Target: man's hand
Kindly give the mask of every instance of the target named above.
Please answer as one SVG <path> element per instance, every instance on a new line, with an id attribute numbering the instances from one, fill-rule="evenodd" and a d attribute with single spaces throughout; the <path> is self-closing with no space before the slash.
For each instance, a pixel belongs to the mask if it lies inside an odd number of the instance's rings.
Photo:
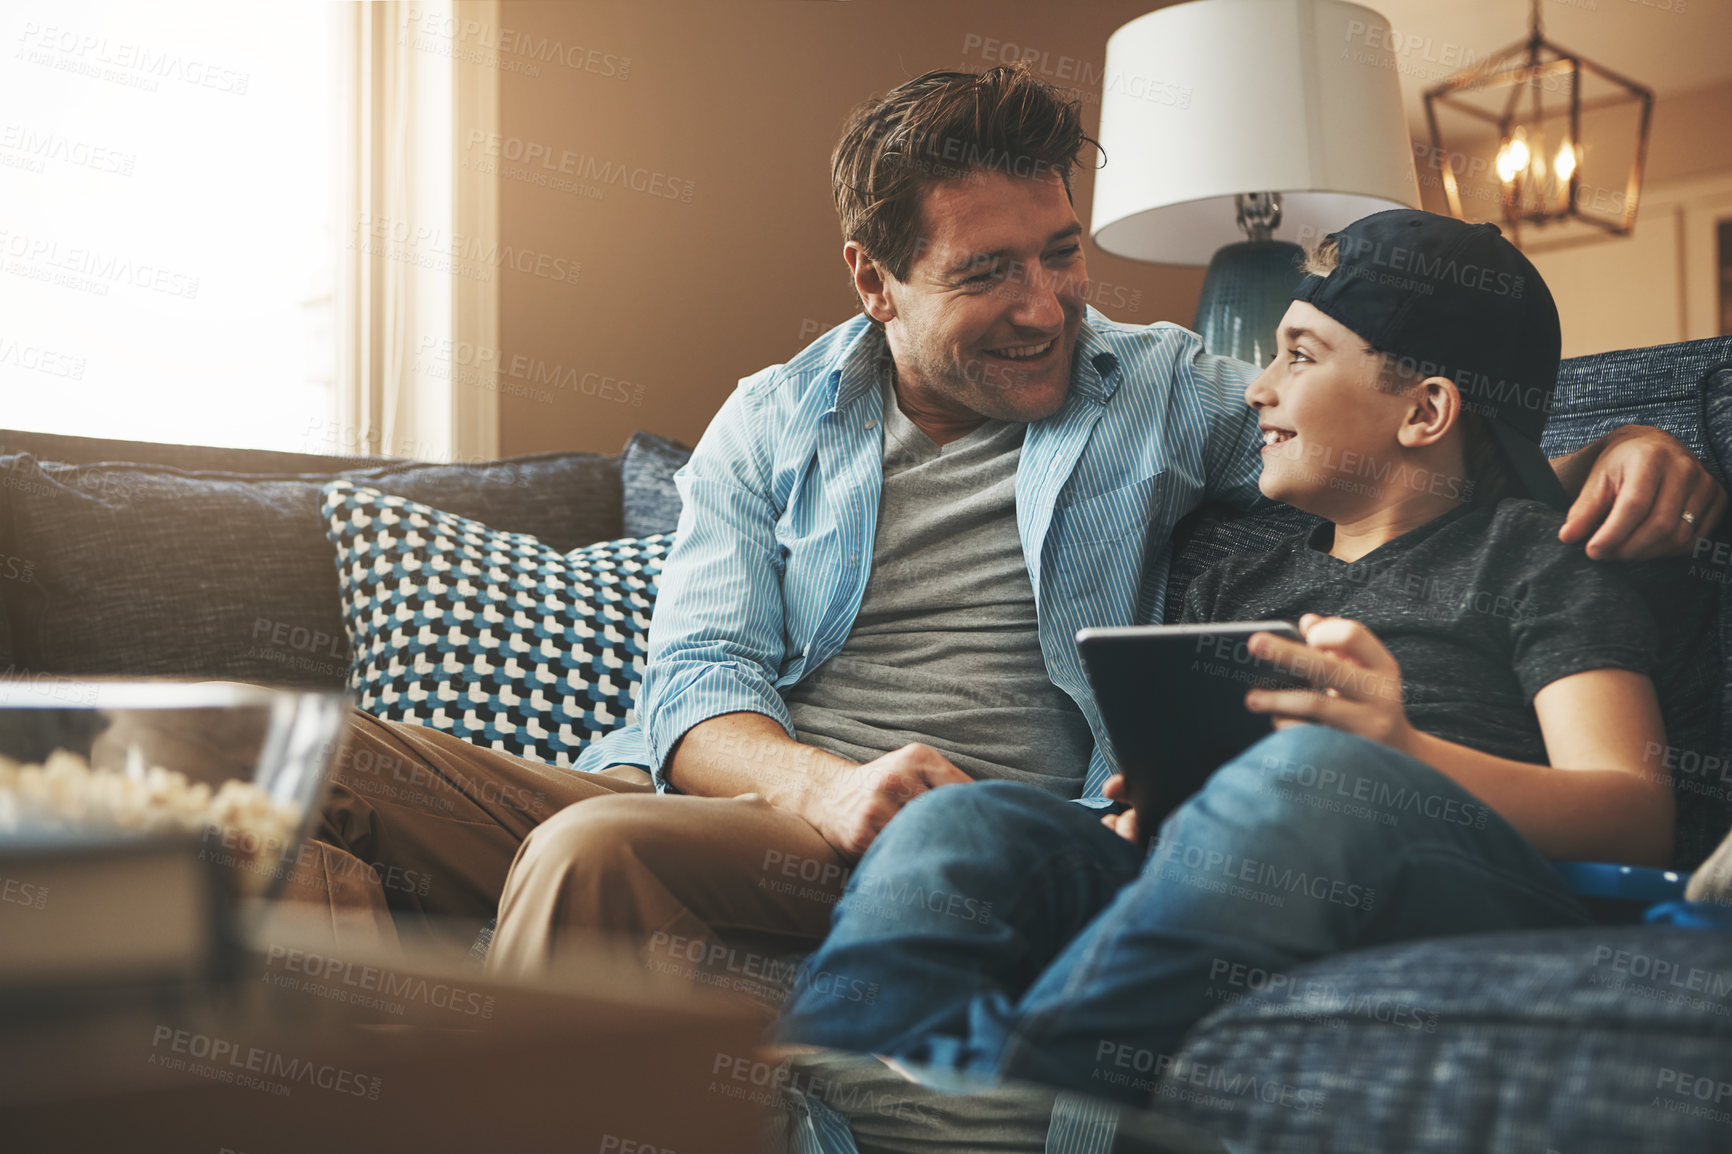
<path id="1" fill-rule="evenodd" d="M 667 769 L 668 780 L 680 791 L 700 796 L 731 797 L 754 795 L 809 822 L 844 858 L 858 860 L 889 820 L 917 795 L 937 786 L 972 782 L 971 778 L 930 747 L 912 743 L 862 765 L 790 738 L 778 722 L 765 715 L 749 711 L 719 715 L 693 726 L 674 746 Z"/>
<path id="2" fill-rule="evenodd" d="M 1717 525 L 1727 509 L 1727 493 L 1681 443 L 1663 431 L 1645 426 L 1625 426 L 1575 454 L 1553 462 L 1567 490 L 1579 478 L 1580 490 L 1558 535 L 1563 542 L 1586 541 L 1586 555 L 1596 560 L 1630 561 L 1685 554 Z M 1685 512 L 1693 515 L 1694 523 L 1684 519 Z"/>
<path id="3" fill-rule="evenodd" d="M 1247 644 L 1252 654 L 1305 677 L 1315 688 L 1285 690 L 1261 689 L 1248 692 L 1245 705 L 1251 712 L 1274 714 L 1277 728 L 1304 722 L 1317 722 L 1408 752 L 1415 732 L 1404 711 L 1400 665 L 1374 633 L 1358 621 L 1306 613 L 1298 623 L 1306 643 L 1299 643 L 1268 633 L 1254 633 Z"/>
<path id="4" fill-rule="evenodd" d="M 856 861 L 895 815 L 916 796 L 940 786 L 971 783 L 973 779 L 927 745 L 912 743 L 867 763 L 841 771 L 829 770 L 812 781 L 798 812 L 845 858 Z"/>

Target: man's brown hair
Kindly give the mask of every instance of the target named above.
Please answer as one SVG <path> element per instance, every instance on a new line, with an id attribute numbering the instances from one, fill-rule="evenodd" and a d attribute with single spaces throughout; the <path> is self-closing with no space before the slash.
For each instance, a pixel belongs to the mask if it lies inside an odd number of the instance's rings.
<path id="1" fill-rule="evenodd" d="M 977 73 L 933 70 L 855 108 L 831 157 L 834 195 L 844 240 L 859 242 L 869 256 L 898 280 L 906 280 L 923 237 L 922 196 L 931 185 L 987 170 L 1023 177 L 1057 174 L 1070 194 L 1070 176 L 1083 145 L 1099 145 L 1083 132 L 1078 104 L 1038 78 L 1026 64 L 1016 63 Z"/>

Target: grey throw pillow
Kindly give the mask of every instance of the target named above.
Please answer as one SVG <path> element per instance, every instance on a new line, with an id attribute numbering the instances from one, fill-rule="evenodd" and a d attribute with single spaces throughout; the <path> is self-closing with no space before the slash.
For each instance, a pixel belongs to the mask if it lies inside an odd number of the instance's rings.
<path id="1" fill-rule="evenodd" d="M 621 467 L 623 498 L 623 536 L 644 537 L 676 530 L 682 503 L 672 476 L 691 457 L 692 449 L 676 441 L 653 434 L 640 431 L 633 434 L 624 451 Z"/>

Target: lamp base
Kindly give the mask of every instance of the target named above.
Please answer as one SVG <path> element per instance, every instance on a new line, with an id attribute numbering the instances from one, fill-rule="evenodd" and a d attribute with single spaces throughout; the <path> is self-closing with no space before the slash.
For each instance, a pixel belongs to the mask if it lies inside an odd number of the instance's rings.
<path id="1" fill-rule="evenodd" d="M 1222 246 L 1213 256 L 1205 278 L 1193 326 L 1202 338 L 1206 351 L 1247 361 L 1260 366 L 1268 365 L 1277 351 L 1276 330 L 1303 275 L 1300 270 L 1306 251 L 1299 245 L 1283 241 L 1249 241 Z"/>

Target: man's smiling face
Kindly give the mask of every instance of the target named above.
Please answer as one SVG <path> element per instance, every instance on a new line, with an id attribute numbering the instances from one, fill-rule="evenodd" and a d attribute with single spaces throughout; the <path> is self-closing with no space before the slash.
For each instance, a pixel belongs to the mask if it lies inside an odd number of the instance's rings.
<path id="1" fill-rule="evenodd" d="M 1055 414 L 1066 398 L 1087 286 L 1080 225 L 1062 182 L 1055 177 L 1020 178 L 983 170 L 964 179 L 942 182 L 927 190 L 922 202 L 923 240 L 904 282 L 883 274 L 883 303 L 873 314 L 882 321 L 897 370 L 899 389 L 920 407 L 1023 423 Z"/>

